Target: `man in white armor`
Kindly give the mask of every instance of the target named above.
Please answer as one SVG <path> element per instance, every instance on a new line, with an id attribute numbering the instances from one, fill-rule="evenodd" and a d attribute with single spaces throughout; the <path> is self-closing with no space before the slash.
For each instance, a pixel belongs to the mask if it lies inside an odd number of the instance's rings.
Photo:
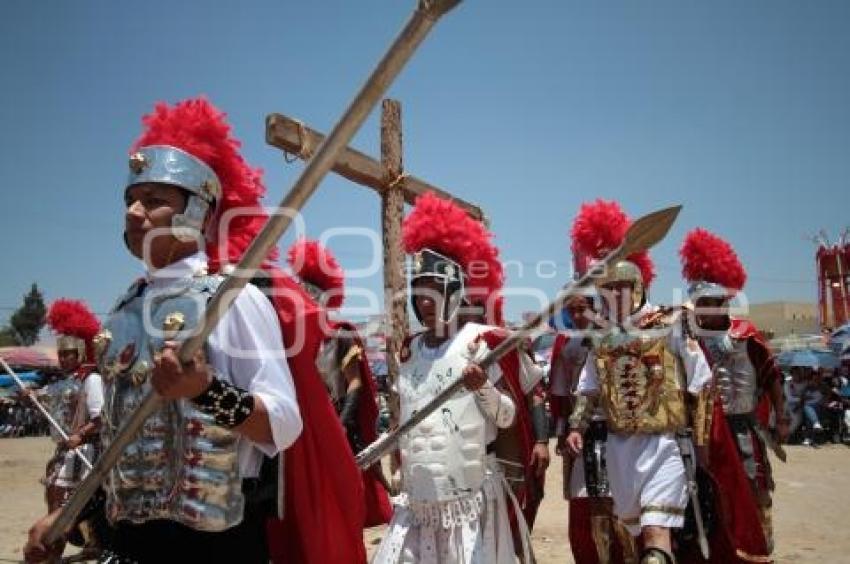
<path id="1" fill-rule="evenodd" d="M 692 425 L 696 444 L 703 445 L 706 439 L 708 410 L 707 386 L 711 379 L 711 372 L 699 345 L 683 335 L 680 309 L 655 309 L 646 302 L 646 291 L 652 279 L 652 265 L 647 253 L 639 253 L 619 262 L 600 275 L 596 282 L 602 301 L 603 318 L 607 321 L 592 338 L 592 347 L 578 382 L 579 407 L 571 420 L 572 430 L 566 442 L 575 454 L 582 449 L 582 433 L 595 404 L 601 408 L 608 425 L 607 466 L 614 513 L 632 537 L 641 536 L 644 544 L 640 564 L 669 564 L 674 562 L 671 529 L 682 527 L 689 498 L 686 470 L 678 436 Z M 591 260 L 598 260 L 619 245 L 628 227 L 628 219 L 616 203 L 599 200 L 582 206 L 573 228 L 574 250 L 584 254 Z M 634 552 L 624 546 L 634 539 L 622 538 L 624 555 Z M 688 408 L 688 399 L 693 399 L 693 410 Z"/>
<path id="2" fill-rule="evenodd" d="M 400 443 L 402 493 L 393 500 L 395 513 L 373 561 L 377 563 L 464 563 L 496 564 L 516 561 L 507 504 L 513 503 L 524 547 L 519 553 L 530 559 L 527 530 L 521 513 L 493 453 L 498 429 L 512 425 L 517 407 L 508 394 L 499 389 L 500 369 L 496 365 L 485 373 L 476 363 L 488 351 L 483 335 L 495 328 L 461 320 L 482 315 L 485 320 L 494 320 L 500 307 L 499 292 L 503 281 L 502 267 L 486 229 L 453 203 L 428 194 L 421 197 L 403 225 L 404 250 L 412 255 L 411 307 L 425 330 L 409 339 L 400 352 L 401 368 L 398 385 L 402 421 L 409 418 L 439 392 L 461 376 L 466 387 L 416 427 Z"/>

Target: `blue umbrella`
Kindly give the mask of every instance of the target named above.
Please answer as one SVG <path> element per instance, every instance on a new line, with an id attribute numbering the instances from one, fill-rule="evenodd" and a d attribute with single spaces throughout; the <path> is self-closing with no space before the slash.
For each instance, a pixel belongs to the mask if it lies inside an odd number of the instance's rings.
<path id="1" fill-rule="evenodd" d="M 838 354 L 850 344 L 850 322 L 841 326 L 831 333 L 829 340 L 830 347 L 834 352 Z"/>
<path id="2" fill-rule="evenodd" d="M 814 369 L 826 368 L 829 369 L 837 368 L 840 364 L 839 358 L 833 353 L 829 351 L 807 349 L 805 350 L 787 351 L 777 356 L 777 361 L 781 366 L 798 367 L 806 367 Z"/>
<path id="3" fill-rule="evenodd" d="M 39 383 L 43 380 L 43 376 L 37 372 L 16 372 L 17 376 L 24 382 Z M 2 374 L 2 370 L 0 367 L 0 387 L 16 386 L 16 385 L 12 377 L 6 374 Z"/>

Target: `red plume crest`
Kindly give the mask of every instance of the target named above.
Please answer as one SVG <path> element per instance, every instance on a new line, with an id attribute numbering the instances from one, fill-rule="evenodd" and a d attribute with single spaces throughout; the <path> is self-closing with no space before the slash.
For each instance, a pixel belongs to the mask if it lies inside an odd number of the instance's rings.
<path id="1" fill-rule="evenodd" d="M 690 282 L 704 281 L 714 283 L 729 289 L 738 291 L 742 289 L 746 281 L 747 275 L 737 255 L 731 245 L 720 237 L 702 228 L 696 228 L 688 233 L 679 252 L 682 262 L 682 273 L 685 279 Z"/>
<path id="2" fill-rule="evenodd" d="M 582 204 L 572 226 L 571 232 L 572 244 L 571 248 L 574 256 L 587 257 L 591 260 L 597 260 L 601 259 L 621 244 L 630 225 L 631 221 L 616 201 L 607 201 L 600 198 L 592 202 Z M 646 287 L 650 286 L 655 277 L 654 265 L 648 253 L 644 251 L 629 256 L 628 260 L 634 263 L 639 269 Z"/>
<path id="3" fill-rule="evenodd" d="M 499 324 L 501 307 L 499 297 L 504 281 L 504 275 L 498 249 L 492 242 L 492 235 L 482 223 L 469 216 L 467 212 L 455 203 L 428 192 L 417 198 L 414 208 L 404 221 L 402 228 L 402 238 L 405 251 L 410 254 L 429 248 L 456 261 L 464 271 L 468 296 L 473 303 L 487 305 L 491 314 L 488 323 Z"/>
<path id="4" fill-rule="evenodd" d="M 289 249 L 287 259 L 295 274 L 303 281 L 315 285 L 324 292 L 328 292 L 328 300 L 325 306 L 332 309 L 340 308 L 344 300 L 344 272 L 330 250 L 323 246 L 318 241 L 301 238 Z"/>

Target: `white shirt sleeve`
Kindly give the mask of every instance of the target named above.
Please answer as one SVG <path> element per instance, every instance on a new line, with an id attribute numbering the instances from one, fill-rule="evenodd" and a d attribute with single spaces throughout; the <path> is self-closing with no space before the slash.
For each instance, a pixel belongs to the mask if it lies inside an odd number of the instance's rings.
<path id="1" fill-rule="evenodd" d="M 529 354 L 521 349 L 515 351 L 519 358 L 519 377 L 521 386 L 524 394 L 530 393 L 536 385 L 544 376 L 544 372 L 542 368 L 536 364 Z"/>
<path id="2" fill-rule="evenodd" d="M 291 373 L 287 362 L 278 318 L 271 304 L 258 288 L 248 283 L 209 337 L 207 349 L 208 360 L 219 376 L 236 386 L 250 392 L 260 399 L 267 410 L 274 444 L 259 444 L 241 436 L 240 455 L 240 465 L 244 477 L 252 477 L 258 472 L 262 453 L 270 457 L 290 446 L 302 432 L 302 423 Z"/>
<path id="3" fill-rule="evenodd" d="M 597 373 L 595 353 L 591 350 L 588 354 L 586 360 L 579 377 L 577 387 L 577 394 L 582 395 L 596 395 L 599 391 L 598 373 Z"/>
<path id="4" fill-rule="evenodd" d="M 101 416 L 104 402 L 102 377 L 97 373 L 91 373 L 86 378 L 84 382 L 85 401 L 87 413 L 90 420 Z"/>
<path id="5" fill-rule="evenodd" d="M 699 393 L 712 379 L 712 371 L 697 340 L 690 339 L 672 330 L 669 336 L 671 349 L 677 352 L 681 359 L 686 372 L 687 391 L 693 394 Z"/>
<path id="6" fill-rule="evenodd" d="M 516 408 L 511 398 L 506 394 L 501 392 L 495 385 L 503 376 L 501 367 L 497 361 L 487 369 L 487 382 L 478 390 L 474 392 L 476 402 L 486 417 L 492 421 L 498 428 L 506 428 L 513 424 Z M 480 346 L 469 361 L 480 362 L 490 349 L 485 346 Z"/>
<path id="7" fill-rule="evenodd" d="M 477 404 L 487 417 L 500 428 L 506 428 L 511 426 L 514 420 L 516 407 L 510 396 L 500 391 L 489 379 L 480 389 L 474 392 Z"/>

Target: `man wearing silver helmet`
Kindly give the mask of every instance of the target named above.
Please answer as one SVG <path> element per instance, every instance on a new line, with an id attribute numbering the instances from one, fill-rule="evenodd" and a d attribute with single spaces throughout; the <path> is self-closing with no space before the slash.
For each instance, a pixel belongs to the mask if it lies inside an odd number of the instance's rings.
<path id="1" fill-rule="evenodd" d="M 49 384 L 45 390 L 47 408 L 61 429 L 50 427 L 51 435 L 57 442 L 56 452 L 47 465 L 45 481 L 48 513 L 61 510 L 75 489 L 88 473 L 88 465 L 94 463 L 99 453 L 102 408 L 104 403 L 102 377 L 93 369 L 93 339 L 100 327 L 99 321 L 83 302 L 69 299 L 59 299 L 52 303 L 47 313 L 47 323 L 57 336 L 56 345 L 60 368 L 64 377 Z M 72 544 L 85 547 L 85 554 L 96 554 L 101 538 L 103 520 L 81 521 L 67 537 Z"/>
<path id="2" fill-rule="evenodd" d="M 258 173 L 243 161 L 223 114 L 203 98 L 186 100 L 173 106 L 161 104 L 145 120 L 146 130 L 133 148 L 128 181 L 123 191 L 126 206 L 124 240 L 131 254 L 143 261 L 147 273 L 118 300 L 96 341 L 96 355 L 105 383 L 103 443 L 107 446 L 152 388 L 166 401 L 148 418 L 142 430 L 125 449 L 105 484 L 105 513 L 115 529 L 110 552 L 104 556 L 109 562 L 172 562 L 178 553 L 203 562 L 268 562 L 265 504 L 255 502 L 262 461 L 291 446 L 303 429 L 276 311 L 260 289 L 248 283 L 222 318 L 199 353 L 185 366 L 178 358 L 179 346 L 198 324 L 207 303 L 222 281 L 221 268 L 239 257 L 253 237 L 250 230 L 263 222 L 258 202 L 263 190 Z M 253 210 L 250 216 L 223 217 L 225 210 L 240 208 Z M 29 557 L 40 550 L 37 532 L 31 536 Z"/>
<path id="3" fill-rule="evenodd" d="M 674 562 L 671 531 L 684 525 L 688 496 L 686 467 L 682 456 L 689 454 L 676 435 L 693 426 L 695 444 L 703 445 L 706 439 L 708 411 L 708 390 L 711 372 L 698 344 L 684 335 L 680 308 L 652 308 L 647 302 L 646 290 L 652 279 L 652 266 L 648 254 L 642 253 L 619 262 L 600 275 L 595 283 L 602 299 L 603 325 L 591 339 L 592 347 L 578 381 L 578 405 L 570 420 L 571 430 L 566 443 L 575 454 L 582 449 L 582 435 L 596 402 L 601 407 L 608 425 L 607 445 L 608 471 L 614 514 L 624 527 L 617 529 L 626 556 L 636 553 L 634 537 L 641 536 L 643 548 L 640 564 L 670 564 Z M 599 200 L 582 206 L 573 228 L 574 252 L 583 254 L 591 261 L 600 259 L 620 244 L 628 226 L 628 219 L 616 203 Z"/>
<path id="4" fill-rule="evenodd" d="M 104 400 L 101 376 L 94 370 L 92 340 L 100 327 L 99 321 L 83 302 L 66 299 L 59 299 L 52 303 L 47 314 L 48 324 L 57 336 L 57 351 L 60 367 L 65 377 L 48 385 L 46 391 L 48 407 L 69 438 L 63 439 L 57 429 L 51 428 L 51 434 L 58 443 L 56 454 L 48 465 L 47 486 L 48 512 L 61 507 L 88 471 L 82 457 L 92 464 L 96 458 L 101 422 L 101 412 Z"/>
<path id="5" fill-rule="evenodd" d="M 687 234 L 680 250 L 683 276 L 688 283 L 688 293 L 693 310 L 689 318 L 692 332 L 699 341 L 712 367 L 716 392 L 715 417 L 712 423 L 709 469 L 716 483 L 720 525 L 710 539 L 713 558 L 725 562 L 770 562 L 773 548 L 772 507 L 771 493 L 774 486 L 766 441 L 769 415 L 773 411 L 779 442 L 787 439 L 789 419 L 786 413 L 781 373 L 767 344 L 755 326 L 748 321 L 731 318 L 729 305 L 746 283 L 746 272 L 733 248 L 727 241 L 704 229 L 698 227 Z"/>

